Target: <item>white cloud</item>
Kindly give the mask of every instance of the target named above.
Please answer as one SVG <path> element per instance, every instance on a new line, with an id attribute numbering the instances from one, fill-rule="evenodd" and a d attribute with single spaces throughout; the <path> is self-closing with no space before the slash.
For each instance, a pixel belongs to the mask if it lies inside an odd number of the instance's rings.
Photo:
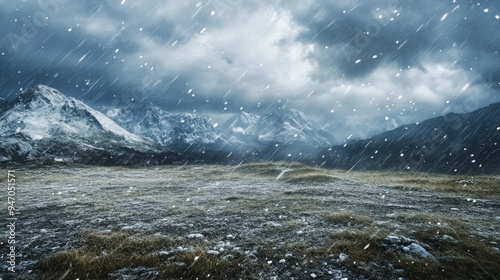
<path id="1" fill-rule="evenodd" d="M 304 99 L 295 101 L 293 105 L 298 106 L 306 103 L 306 110 L 319 116 L 326 116 L 333 109 L 336 116 L 349 116 L 359 121 L 370 123 L 389 115 L 396 117 L 404 122 L 414 122 L 441 115 L 444 112 L 452 111 L 459 112 L 474 110 L 486 105 L 491 101 L 487 99 L 484 86 L 478 84 L 474 84 L 475 78 L 473 74 L 452 66 L 452 63 L 434 62 L 430 59 L 423 59 L 422 67 L 406 69 L 399 68 L 396 64 L 392 64 L 378 68 L 365 77 L 352 80 L 334 76 L 330 81 L 316 82 L 313 87 L 317 93 L 309 98 L 313 99 L 309 101 Z M 465 107 L 464 100 L 475 105 Z M 463 87 L 468 83 L 469 87 Z"/>
<path id="2" fill-rule="evenodd" d="M 211 7 L 201 5 L 197 9 L 195 0 L 185 3 L 169 2 L 156 7 L 153 17 L 157 20 L 168 20 L 176 23 L 171 27 L 174 32 L 170 40 L 144 34 L 132 38 L 139 46 L 137 52 L 128 54 L 126 70 L 129 76 L 135 74 L 142 64 L 145 69 L 147 63 L 160 69 L 160 77 L 178 75 L 188 81 L 194 93 L 207 99 L 214 99 L 231 96 L 239 102 L 235 107 L 248 107 L 258 103 L 281 100 L 295 107 L 319 118 L 330 117 L 332 109 L 337 116 L 350 116 L 359 120 L 369 122 L 389 115 L 397 117 L 407 122 L 418 121 L 438 115 L 454 104 L 458 104 L 473 92 L 484 90 L 482 86 L 473 84 L 472 74 L 452 65 L 461 55 L 455 50 L 442 54 L 440 61 L 430 55 L 421 57 L 419 61 L 420 67 L 402 68 L 395 62 L 385 62 L 371 70 L 367 75 L 356 78 L 343 76 L 342 69 L 326 69 L 316 61 L 310 61 L 311 54 L 324 51 L 324 47 L 314 43 L 307 43 L 296 38 L 307 28 L 298 24 L 289 10 L 267 5 L 251 10 L 243 8 L 238 10 L 238 16 L 215 17 L 211 15 Z M 466 83 L 472 84 L 468 89 L 462 90 Z M 322 79 L 312 79 L 319 72 Z M 478 106 L 488 103 L 481 99 Z M 331 46 L 330 51 L 335 51 L 335 46 Z"/>
<path id="3" fill-rule="evenodd" d="M 268 8 L 251 14 L 240 14 L 237 21 L 227 25 L 219 26 L 214 25 L 206 27 L 206 31 L 189 34 L 187 42 L 179 42 L 167 45 L 154 38 L 146 36 L 139 38 L 140 52 L 132 54 L 128 61 L 132 63 L 131 67 L 136 68 L 145 61 L 155 62 L 167 73 L 180 73 L 188 74 L 197 73 L 197 77 L 190 77 L 195 90 L 200 94 L 213 95 L 223 95 L 230 90 L 245 93 L 239 98 L 249 100 L 262 98 L 267 100 L 270 94 L 287 96 L 294 95 L 310 83 L 309 75 L 314 66 L 305 58 L 312 47 L 294 41 L 300 29 L 293 21 L 289 13 Z M 202 30 L 206 26 L 200 25 L 198 30 Z M 142 55 L 142 63 L 137 59 Z"/>

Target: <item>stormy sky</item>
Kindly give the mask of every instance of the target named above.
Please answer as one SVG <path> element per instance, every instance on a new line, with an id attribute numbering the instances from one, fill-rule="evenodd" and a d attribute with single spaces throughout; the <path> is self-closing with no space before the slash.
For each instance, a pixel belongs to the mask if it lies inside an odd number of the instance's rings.
<path id="1" fill-rule="evenodd" d="M 279 106 L 298 109 L 321 122 L 343 117 L 366 123 L 396 120 L 401 123 L 420 121 L 451 111 L 466 112 L 500 101 L 500 6 L 497 1 L 433 0 L 314 1 L 310 0 L 267 1 L 219 0 L 194 1 L 70 0 L 0 0 L 0 96 L 11 100 L 24 89 L 37 84 L 50 85 L 95 107 L 104 108 L 130 104 L 148 100 L 169 111 L 196 113 L 222 119 L 242 110 L 257 113 Z"/>

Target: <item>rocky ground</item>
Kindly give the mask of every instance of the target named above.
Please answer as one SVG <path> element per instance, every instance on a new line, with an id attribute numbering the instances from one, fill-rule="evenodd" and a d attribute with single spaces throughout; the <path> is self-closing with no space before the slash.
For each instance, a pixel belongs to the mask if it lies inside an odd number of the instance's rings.
<path id="1" fill-rule="evenodd" d="M 2 246 L 1 279 L 118 279 L 495 279 L 500 273 L 500 176 L 453 176 L 430 174 L 373 172 L 351 172 L 311 168 L 300 164 L 271 163 L 234 166 L 166 166 L 146 168 L 94 167 L 61 164 L 48 166 L 2 166 L 6 178 L 8 168 L 16 171 L 16 183 L 15 272 L 9 272 L 7 238 Z M 2 205 L 7 201 L 7 191 L 1 192 Z M 11 229 L 5 228 L 5 236 L 9 236 Z M 8 215 L 7 206 L 1 206 L 4 211 Z"/>

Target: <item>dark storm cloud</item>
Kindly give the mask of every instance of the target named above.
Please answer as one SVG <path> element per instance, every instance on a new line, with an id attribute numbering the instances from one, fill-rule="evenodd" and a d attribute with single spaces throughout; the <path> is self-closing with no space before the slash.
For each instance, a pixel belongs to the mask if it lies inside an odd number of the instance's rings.
<path id="1" fill-rule="evenodd" d="M 496 63 L 500 57 L 500 34 L 499 21 L 495 17 L 500 11 L 493 1 L 474 2 L 466 1 L 429 1 L 351 1 L 346 4 L 326 4 L 318 2 L 310 5 L 307 9 L 296 11 L 296 19 L 307 28 L 299 37 L 300 40 L 329 48 L 313 56 L 322 67 L 318 69 L 321 76 L 330 75 L 332 71 L 353 77 L 359 77 L 370 73 L 376 68 L 395 61 L 400 67 L 421 66 L 421 56 L 432 54 L 438 56 L 440 52 L 456 49 L 460 56 L 458 65 L 465 69 L 479 68 L 485 78 L 493 78 L 492 74 L 500 72 L 500 64 Z M 351 63 L 359 60 L 359 63 Z"/>
<path id="2" fill-rule="evenodd" d="M 126 66 L 121 57 L 138 52 L 139 45 L 132 39 L 139 30 L 128 31 L 128 36 L 123 36 L 122 27 L 129 14 L 112 9 L 99 1 L 86 1 L 70 5 L 65 1 L 55 0 L 36 2 L 35 1 L 5 5 L 9 8 L 0 11 L 2 33 L 7 35 L 2 39 L 2 62 L 0 66 L 3 96 L 11 97 L 22 89 L 41 83 L 55 87 L 68 94 L 92 103 L 105 103 L 116 102 L 117 97 L 122 98 L 121 93 L 130 95 L 130 86 L 134 77 L 121 76 L 120 70 Z M 152 34 L 161 29 L 163 35 L 168 34 L 168 24 L 161 21 L 154 23 L 154 28 L 149 29 Z"/>
<path id="3" fill-rule="evenodd" d="M 285 104 L 325 120 L 333 117 L 348 116 L 362 120 L 383 120 L 388 117 L 410 121 L 421 120 L 450 109 L 471 110 L 497 100 L 500 78 L 499 48 L 500 44 L 500 11 L 494 1 L 433 1 L 273 1 L 269 2 L 228 0 L 198 1 L 83 1 L 51 0 L 16 2 L 0 0 L 0 33 L 5 34 L 0 45 L 0 81 L 1 95 L 11 98 L 22 89 L 38 83 L 48 84 L 95 106 L 119 106 L 133 102 L 152 101 L 171 111 L 223 114 L 241 111 L 257 111 Z"/>
<path id="4" fill-rule="evenodd" d="M 321 2 L 307 1 L 299 10 L 290 5 L 296 20 L 305 28 L 297 38 L 302 42 L 318 47 L 309 56 L 317 65 L 310 75 L 322 85 L 336 79 L 344 86 L 331 90 L 329 94 L 339 96 L 330 100 L 342 103 L 343 108 L 334 108 L 345 114 L 360 115 L 354 112 L 367 112 L 371 115 L 383 114 L 408 121 L 413 121 L 448 111 L 469 111 L 499 100 L 500 47 L 499 8 L 494 1 L 372 1 L 350 1 L 342 3 L 332 1 L 327 4 Z M 371 106 L 362 106 L 369 102 Z"/>
<path id="5" fill-rule="evenodd" d="M 19 88 L 25 88 L 39 83 L 43 83 L 58 88 L 71 94 L 81 95 L 81 91 L 89 88 L 90 81 L 111 81 L 115 78 L 111 71 L 111 67 L 103 67 L 108 60 L 111 63 L 116 63 L 112 58 L 114 51 L 108 48 L 99 47 L 99 43 L 92 38 L 82 39 L 78 31 L 66 33 L 54 32 L 46 35 L 42 33 L 38 36 L 44 37 L 44 41 L 39 41 L 35 38 L 23 45 L 19 45 L 17 50 L 12 50 L 5 55 L 6 58 L 0 66 L 0 70 L 4 79 L 11 87 L 19 91 Z"/>

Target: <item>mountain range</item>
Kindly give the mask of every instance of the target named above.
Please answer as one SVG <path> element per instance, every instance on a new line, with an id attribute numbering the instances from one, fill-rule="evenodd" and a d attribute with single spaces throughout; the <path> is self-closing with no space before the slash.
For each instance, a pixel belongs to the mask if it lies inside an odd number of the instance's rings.
<path id="1" fill-rule="evenodd" d="M 28 161 L 53 161 L 76 162 L 94 164 L 111 164 L 115 163 L 130 164 L 141 162 L 147 162 L 163 155 L 166 156 L 174 153 L 165 149 L 160 149 L 153 143 L 141 137 L 129 132 L 101 113 L 91 108 L 82 102 L 75 99 L 67 97 L 55 89 L 39 85 L 26 91 L 10 102 L 4 102 L 0 114 L 0 162 L 13 161 L 19 162 Z"/>
<path id="2" fill-rule="evenodd" d="M 451 113 L 416 124 L 403 125 L 395 129 L 374 136 L 364 140 L 351 141 L 344 146 L 338 146 L 321 151 L 322 164 L 327 166 L 372 170 L 388 169 L 397 170 L 408 170 L 422 172 L 467 173 L 500 173 L 500 102 L 469 113 L 461 114 Z"/>
<path id="3" fill-rule="evenodd" d="M 456 172 L 498 172 L 500 168 L 500 103 L 466 114 L 450 114 L 415 124 L 400 126 L 373 136 L 365 134 L 377 130 L 342 119 L 334 120 L 323 126 L 294 109 L 277 108 L 258 115 L 245 112 L 240 112 L 219 125 L 208 118 L 192 114 L 178 114 L 167 112 L 148 101 L 123 108 L 111 109 L 104 114 L 71 97 L 67 97 L 57 90 L 41 84 L 26 91 L 11 101 L 0 100 L 0 162 L 53 161 L 74 162 L 90 164 L 145 165 L 187 162 L 238 163 L 244 161 L 269 161 L 278 160 L 301 161 L 309 164 L 350 169 L 386 169 L 419 171 Z M 387 129 L 396 123 L 387 124 Z"/>
<path id="4" fill-rule="evenodd" d="M 190 114 L 175 114 L 169 113 L 149 102 L 134 104 L 128 107 L 120 109 L 112 109 L 107 111 L 106 115 L 127 130 L 162 146 L 172 146 L 176 147 L 183 146 L 201 146 L 210 144 L 214 144 L 221 141 L 220 134 L 216 129 L 216 125 L 212 123 L 208 118 Z"/>

